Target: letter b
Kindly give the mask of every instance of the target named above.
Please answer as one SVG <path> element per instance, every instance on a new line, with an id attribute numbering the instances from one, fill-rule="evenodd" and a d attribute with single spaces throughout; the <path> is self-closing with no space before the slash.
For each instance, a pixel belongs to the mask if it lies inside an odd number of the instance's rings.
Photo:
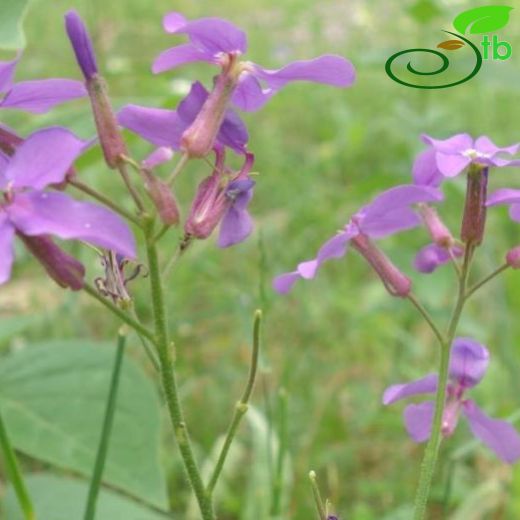
<path id="1" fill-rule="evenodd" d="M 512 49 L 511 44 L 505 41 L 499 41 L 497 35 L 493 35 L 493 59 L 506 60 L 510 58 L 512 54 Z M 500 52 L 501 48 L 505 49 L 505 53 Z"/>

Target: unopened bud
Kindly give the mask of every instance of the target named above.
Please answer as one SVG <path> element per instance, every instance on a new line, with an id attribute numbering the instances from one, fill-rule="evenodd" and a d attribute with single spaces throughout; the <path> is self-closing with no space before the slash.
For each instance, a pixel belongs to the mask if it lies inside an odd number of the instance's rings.
<path id="1" fill-rule="evenodd" d="M 463 242 L 477 246 L 482 242 L 485 228 L 486 218 L 486 204 L 488 173 L 488 168 L 477 164 L 472 164 L 469 169 L 467 175 L 467 187 L 463 219 L 461 229 L 461 238 Z"/>
<path id="2" fill-rule="evenodd" d="M 107 165 L 112 168 L 116 168 L 122 156 L 127 154 L 126 147 L 121 135 L 110 101 L 105 81 L 101 76 L 95 74 L 86 83 L 87 88 L 90 98 L 99 139 Z"/>
<path id="3" fill-rule="evenodd" d="M 520 246 L 516 246 L 508 251 L 506 255 L 506 262 L 511 268 L 515 269 L 519 269 L 520 267 Z"/>
<path id="4" fill-rule="evenodd" d="M 145 181 L 145 188 L 149 196 L 157 210 L 160 218 L 163 224 L 170 226 L 177 224 L 180 218 L 180 213 L 177 201 L 169 185 L 157 177 L 151 172 L 143 168 L 143 174 Z"/>
<path id="5" fill-rule="evenodd" d="M 452 235 L 438 215 L 436 209 L 426 204 L 419 204 L 419 211 L 425 225 L 429 232 L 433 242 L 437 245 L 445 248 L 449 248 L 453 246 L 455 242 Z"/>
<path id="6" fill-rule="evenodd" d="M 82 289 L 84 284 L 85 268 L 79 261 L 66 253 L 60 248 L 47 236 L 30 236 L 19 234 L 26 247 L 37 259 L 43 266 L 51 278 L 59 285 L 64 288 L 69 288 L 75 291 Z"/>
<path id="7" fill-rule="evenodd" d="M 98 72 L 95 54 L 93 48 L 92 42 L 85 25 L 78 13 L 74 10 L 70 10 L 65 16 L 65 24 L 67 33 L 77 59 L 78 64 L 81 69 L 84 76 L 87 81 L 93 77 Z"/>
<path id="8" fill-rule="evenodd" d="M 385 287 L 392 296 L 401 297 L 407 297 L 411 289 L 411 280 L 401 272 L 381 250 L 364 234 L 360 234 L 352 239 L 352 245 L 363 256 L 376 272 L 382 281 Z"/>
<path id="9" fill-rule="evenodd" d="M 216 138 L 226 114 L 230 99 L 236 86 L 237 82 L 234 76 L 225 71 L 216 78 L 214 88 L 207 98 L 194 121 L 184 132 L 181 139 L 181 148 L 191 157 L 197 158 L 204 157 L 210 153 L 214 146 Z"/>

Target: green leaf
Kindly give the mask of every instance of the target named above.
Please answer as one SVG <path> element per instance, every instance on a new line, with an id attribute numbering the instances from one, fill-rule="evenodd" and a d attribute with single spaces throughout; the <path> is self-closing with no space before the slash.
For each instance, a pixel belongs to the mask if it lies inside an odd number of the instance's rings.
<path id="1" fill-rule="evenodd" d="M 453 24 L 458 32 L 465 34 L 468 29 L 471 34 L 477 34 L 493 32 L 505 26 L 509 20 L 509 13 L 513 8 L 509 6 L 492 5 L 494 6 L 483 6 L 467 10 L 461 13 L 454 19 Z"/>
<path id="2" fill-rule="evenodd" d="M 38 344 L 2 359 L 0 363 L 0 402 L 5 422 L 15 448 L 29 455 L 57 466 L 74 470 L 89 477 L 92 471 L 99 439 L 113 360 L 115 352 L 112 344 L 81 341 L 56 341 Z M 124 362 L 114 423 L 104 475 L 104 481 L 160 508 L 167 507 L 164 473 L 159 463 L 160 411 L 157 393 L 154 386 L 139 367 L 127 358 Z"/>
<path id="3" fill-rule="evenodd" d="M 49 474 L 42 473 L 29 475 L 26 481 L 36 509 L 36 517 L 40 519 L 57 520 L 74 520 L 82 518 L 88 490 L 88 484 L 78 479 L 60 477 Z M 149 510 L 127 498 L 121 496 L 111 490 L 101 490 L 97 505 L 96 520 L 164 520 L 166 516 Z M 5 518 L 12 520 L 24 520 L 13 489 L 9 487 L 2 507 Z"/>
<path id="4" fill-rule="evenodd" d="M 25 45 L 25 37 L 23 32 L 22 23 L 28 7 L 29 0 L 0 0 L 0 49 L 6 49 L 11 50 L 23 48 Z"/>

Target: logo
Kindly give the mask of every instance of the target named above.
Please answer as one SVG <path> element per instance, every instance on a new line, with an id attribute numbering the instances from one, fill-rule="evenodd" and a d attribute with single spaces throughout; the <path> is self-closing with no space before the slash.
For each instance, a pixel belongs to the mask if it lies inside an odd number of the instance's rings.
<path id="1" fill-rule="evenodd" d="M 492 6 L 483 6 L 467 10 L 459 14 L 453 21 L 453 25 L 458 33 L 444 30 L 451 37 L 437 45 L 437 49 L 417 48 L 403 50 L 390 56 L 385 65 L 385 71 L 391 79 L 407 87 L 426 89 L 438 89 L 452 87 L 466 82 L 473 78 L 481 69 L 483 60 L 508 60 L 512 55 L 512 45 L 506 41 L 500 41 L 498 36 L 494 34 L 491 39 L 487 33 L 492 33 L 508 24 L 510 11 L 514 8 L 507 6 L 494 5 Z M 445 52 L 449 53 L 463 48 L 467 62 L 467 51 L 473 54 L 474 63 L 472 69 L 461 79 L 450 79 L 447 83 L 437 84 L 427 84 L 429 79 L 447 71 L 451 63 Z M 441 60 L 440 65 L 436 69 L 426 71 L 420 70 L 412 65 L 412 61 L 407 62 L 405 76 L 398 77 L 394 71 L 397 65 L 396 61 L 402 56 L 421 52 L 422 57 L 431 56 Z M 480 43 L 475 45 L 465 34 L 478 35 L 484 34 Z M 414 75 L 422 77 L 425 84 L 417 84 L 412 82 Z"/>

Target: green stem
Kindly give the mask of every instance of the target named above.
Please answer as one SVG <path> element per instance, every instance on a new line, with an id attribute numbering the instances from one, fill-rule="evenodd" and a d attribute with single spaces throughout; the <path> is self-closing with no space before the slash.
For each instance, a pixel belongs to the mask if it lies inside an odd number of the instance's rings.
<path id="1" fill-rule="evenodd" d="M 504 271 L 509 267 L 509 264 L 505 263 L 498 268 L 487 276 L 475 284 L 467 290 L 465 297 L 467 299 L 475 292 L 488 282 Z"/>
<path id="2" fill-rule="evenodd" d="M 102 476 L 108 451 L 109 442 L 113 424 L 120 376 L 126 341 L 126 333 L 123 326 L 118 333 L 117 347 L 116 354 L 113 366 L 109 392 L 107 400 L 104 420 L 93 473 L 91 478 L 86 507 L 84 516 L 84 520 L 94 520 L 95 516 L 97 499 L 101 484 Z"/>
<path id="3" fill-rule="evenodd" d="M 1 415 L 0 416 L 0 444 L 4 456 L 6 468 L 8 475 L 11 480 L 14 489 L 18 500 L 26 520 L 35 520 L 36 518 L 35 512 L 19 467 L 18 461 L 9 439 L 6 428 Z"/>
<path id="4" fill-rule="evenodd" d="M 152 300 L 155 328 L 157 339 L 156 343 L 159 359 L 161 380 L 170 417 L 188 479 L 195 494 L 202 516 L 204 520 L 215 520 L 211 498 L 206 491 L 201 476 L 194 454 L 179 397 L 169 337 L 161 276 L 159 266 L 157 250 L 153 242 L 153 222 L 149 222 L 145 228 Z"/>
<path id="5" fill-rule="evenodd" d="M 473 252 L 473 248 L 469 243 L 466 248 L 459 284 L 457 299 L 448 327 L 445 339 L 441 343 L 441 348 L 438 385 L 435 400 L 435 409 L 430 438 L 426 447 L 420 473 L 419 481 L 415 499 L 414 520 L 420 520 L 424 518 L 441 442 L 442 419 L 446 397 L 446 390 L 448 381 L 449 369 L 450 350 L 465 302 L 467 281 Z"/>
<path id="6" fill-rule="evenodd" d="M 316 479 L 316 474 L 313 470 L 309 472 L 309 477 L 311 484 L 312 491 L 318 514 L 320 520 L 327 520 L 327 515 L 326 508 L 323 502 L 319 489 Z"/>
<path id="7" fill-rule="evenodd" d="M 281 387 L 278 393 L 279 409 L 279 447 L 277 456 L 273 492 L 271 515 L 276 518 L 282 514 L 282 499 L 284 463 L 287 450 L 287 405 L 288 397 L 286 389 Z"/>
<path id="8" fill-rule="evenodd" d="M 108 299 L 103 296 L 93 287 L 87 283 L 85 283 L 83 289 L 84 291 L 110 310 L 114 314 L 138 333 L 149 340 L 152 344 L 156 345 L 156 339 L 151 331 L 149 330 L 138 321 L 121 309 Z"/>
<path id="9" fill-rule="evenodd" d="M 121 206 L 116 203 L 111 199 L 107 197 L 85 184 L 80 181 L 75 179 L 69 180 L 69 184 L 86 194 L 102 203 L 116 212 L 137 226 L 142 227 L 139 219 L 130 212 Z"/>
<path id="10" fill-rule="evenodd" d="M 248 409 L 248 403 L 253 390 L 256 377 L 260 347 L 260 328 L 262 317 L 262 312 L 257 310 L 254 317 L 253 338 L 253 346 L 248 380 L 241 398 L 236 404 L 234 414 L 227 433 L 226 438 L 215 467 L 207 487 L 207 493 L 211 495 L 216 485 L 225 463 L 226 458 L 235 436 L 242 418 L 246 413 Z"/>
<path id="11" fill-rule="evenodd" d="M 171 186 L 176 178 L 184 168 L 189 160 L 190 158 L 188 154 L 184 153 L 181 157 L 179 161 L 170 175 L 167 180 L 167 184 Z"/>
<path id="12" fill-rule="evenodd" d="M 133 199 L 136 206 L 141 213 L 142 213 L 145 209 L 139 194 L 133 185 L 131 180 L 126 166 L 126 162 L 119 161 L 117 165 L 118 170 L 128 191 Z"/>
<path id="13" fill-rule="evenodd" d="M 413 293 L 409 293 L 407 297 L 413 304 L 425 319 L 428 324 L 441 344 L 443 343 L 444 339 L 443 335 L 440 330 L 435 323 L 428 312 L 424 307 L 418 300 Z"/>

